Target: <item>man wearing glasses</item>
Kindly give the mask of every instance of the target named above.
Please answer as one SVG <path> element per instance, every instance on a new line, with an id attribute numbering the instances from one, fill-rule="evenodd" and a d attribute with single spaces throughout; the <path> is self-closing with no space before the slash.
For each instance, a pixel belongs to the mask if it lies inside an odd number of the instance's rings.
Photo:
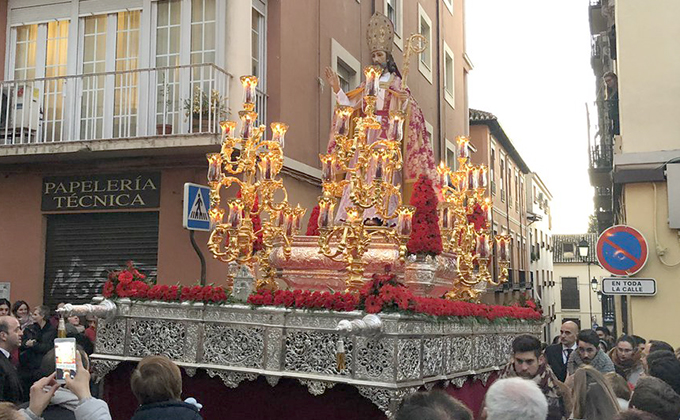
<path id="1" fill-rule="evenodd" d="M 596 332 L 590 329 L 580 331 L 577 337 L 577 351 L 571 353 L 568 363 L 567 370 L 569 375 L 574 374 L 577 369 L 585 365 L 589 365 L 602 373 L 615 372 L 615 367 L 608 355 L 599 349 L 599 338 Z"/>

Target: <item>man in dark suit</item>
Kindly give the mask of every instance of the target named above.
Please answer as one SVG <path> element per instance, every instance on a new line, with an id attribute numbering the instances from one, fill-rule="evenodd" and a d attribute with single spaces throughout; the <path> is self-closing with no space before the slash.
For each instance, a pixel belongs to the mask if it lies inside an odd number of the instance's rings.
<path id="1" fill-rule="evenodd" d="M 575 350 L 577 346 L 576 342 L 579 329 L 578 325 L 571 321 L 567 321 L 561 326 L 559 343 L 548 346 L 545 350 L 545 356 L 554 373 L 561 382 L 565 381 L 567 374 L 567 362 L 571 353 Z"/>
<path id="2" fill-rule="evenodd" d="M 11 316 L 0 316 L 0 401 L 7 401 L 17 404 L 24 401 L 22 386 L 16 369 L 10 361 L 10 356 L 12 352 L 20 347 L 23 333 L 18 320 Z"/>

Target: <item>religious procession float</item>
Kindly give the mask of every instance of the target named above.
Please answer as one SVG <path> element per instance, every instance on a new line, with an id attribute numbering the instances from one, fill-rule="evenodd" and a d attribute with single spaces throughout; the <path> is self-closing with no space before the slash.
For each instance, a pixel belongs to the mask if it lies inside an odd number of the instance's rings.
<path id="1" fill-rule="evenodd" d="M 541 333 L 542 315 L 530 300 L 525 305 L 495 306 L 478 303 L 485 289 L 507 281 L 509 237 L 490 235 L 491 206 L 487 194 L 487 169 L 471 165 L 467 138 L 458 138 L 458 169 L 436 166 L 421 112 L 406 85 L 410 55 L 424 50 L 424 39 L 415 34 L 406 42 L 403 75 L 390 69 L 393 29 L 387 17 L 377 14 L 369 22 L 368 39 L 370 50 L 384 53 L 364 70 L 365 80 L 356 91 L 338 93 L 328 153 L 321 155 L 323 189 L 304 236 L 302 220 L 306 209 L 290 206 L 280 177 L 287 124 L 272 122 L 270 138 L 264 125 L 255 127 L 255 76 L 241 76 L 244 92 L 240 121 L 222 121 L 221 151 L 208 155 L 211 232 L 208 247 L 215 258 L 229 265 L 229 277 L 220 285 L 174 286 L 154 283 L 132 266 L 110 273 L 101 297 L 89 305 L 66 305 L 64 312 L 101 316 L 92 363 L 93 373 L 104 380 L 104 391 L 115 418 L 129 418 L 135 408 L 128 378 L 136 362 L 148 355 L 165 354 L 183 368 L 185 393 L 202 401 L 205 419 L 277 418 L 320 419 L 383 419 L 392 417 L 404 397 L 421 389 L 442 388 L 477 409 L 490 379 L 508 359 L 512 338 L 521 333 Z M 500 269 L 495 279 L 489 270 L 495 253 Z M 403 204 L 402 193 L 407 188 L 411 205 Z"/>

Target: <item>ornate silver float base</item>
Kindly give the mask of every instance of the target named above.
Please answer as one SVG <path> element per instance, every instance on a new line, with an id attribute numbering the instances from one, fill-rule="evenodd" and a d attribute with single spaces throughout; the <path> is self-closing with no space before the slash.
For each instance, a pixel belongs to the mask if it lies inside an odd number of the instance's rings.
<path id="1" fill-rule="evenodd" d="M 265 376 L 270 385 L 275 386 L 280 377 L 296 378 L 314 395 L 319 395 L 339 382 L 354 386 L 390 417 L 402 399 L 424 385 L 428 386 L 441 381 L 461 386 L 471 375 L 486 381 L 492 372 L 507 362 L 512 338 L 521 333 L 541 334 L 541 325 L 517 321 L 509 324 L 495 325 L 466 322 L 442 321 L 391 314 L 380 315 L 383 326 L 382 333 L 375 337 L 355 335 L 344 338 L 346 354 L 346 370 L 337 370 L 335 350 L 339 335 L 335 328 L 341 319 L 355 320 L 365 316 L 360 312 L 302 311 L 270 307 L 254 308 L 244 305 L 228 305 L 210 306 L 199 304 L 152 302 L 132 302 L 125 298 L 117 302 L 117 317 L 100 323 L 93 357 L 93 371 L 102 378 L 122 361 L 137 361 L 150 354 L 165 354 L 190 373 L 204 368 L 210 376 L 218 376 L 228 387 L 236 387 L 243 381 Z"/>

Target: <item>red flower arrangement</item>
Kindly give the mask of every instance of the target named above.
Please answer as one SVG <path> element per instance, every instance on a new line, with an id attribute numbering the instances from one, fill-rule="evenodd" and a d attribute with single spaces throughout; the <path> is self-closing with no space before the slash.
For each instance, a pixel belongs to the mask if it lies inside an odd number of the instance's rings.
<path id="1" fill-rule="evenodd" d="M 205 286 L 196 285 L 192 286 L 168 285 L 159 285 L 149 280 L 135 268 L 133 261 L 128 261 L 125 269 L 110 272 L 103 288 L 102 295 L 107 298 L 133 298 L 139 300 L 155 300 L 171 302 L 189 301 L 211 303 L 222 303 L 227 301 L 229 295 L 223 287 L 209 285 Z"/>
<path id="2" fill-rule="evenodd" d="M 427 298 L 415 296 L 406 286 L 398 282 L 393 274 L 376 275 L 367 283 L 358 294 L 343 293 L 315 292 L 296 290 L 281 290 L 274 292 L 263 290 L 249 296 L 248 303 L 257 306 L 284 306 L 289 308 L 306 309 L 326 309 L 338 311 L 351 311 L 363 308 L 367 313 L 392 312 L 420 313 L 433 316 L 456 317 L 475 317 L 490 321 L 502 318 L 532 320 L 541 320 L 542 314 L 530 307 L 510 306 L 500 306 L 480 304 L 436 298 Z"/>
<path id="3" fill-rule="evenodd" d="M 306 236 L 318 236 L 319 234 L 318 220 L 319 214 L 319 205 L 317 204 L 313 209 L 310 216 L 307 227 Z"/>
<path id="4" fill-rule="evenodd" d="M 442 241 L 439 226 L 439 219 L 437 210 L 438 200 L 433 187 L 432 181 L 425 175 L 421 174 L 414 186 L 414 190 L 410 202 L 416 209 L 413 219 L 413 227 L 410 239 L 407 245 L 408 252 L 412 254 L 422 254 L 434 256 L 442 253 Z"/>

